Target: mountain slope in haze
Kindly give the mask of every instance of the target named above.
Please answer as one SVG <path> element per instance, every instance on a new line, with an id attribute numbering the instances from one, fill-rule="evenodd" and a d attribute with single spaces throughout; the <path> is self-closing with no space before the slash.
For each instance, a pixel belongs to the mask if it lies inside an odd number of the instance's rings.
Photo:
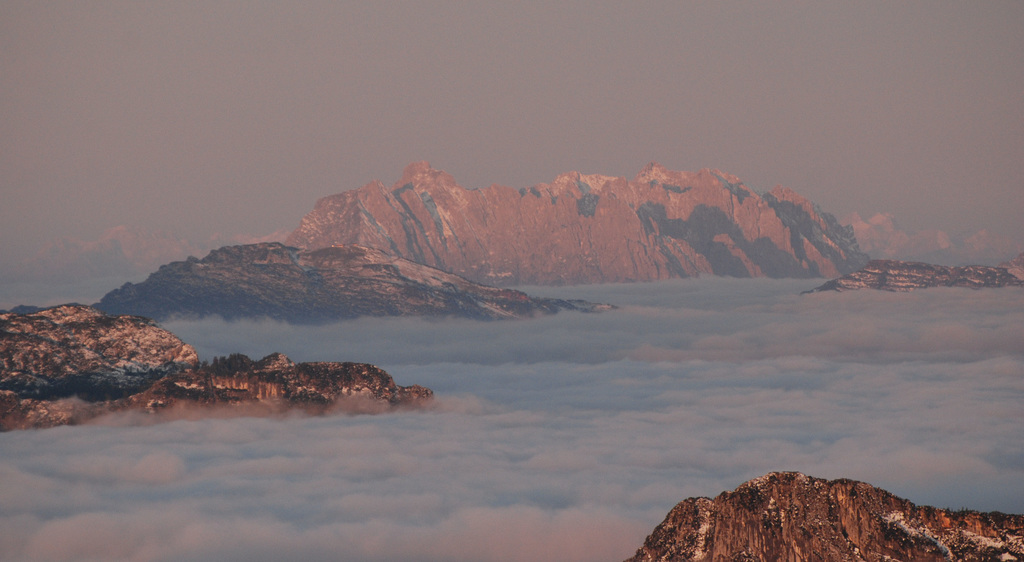
<path id="1" fill-rule="evenodd" d="M 754 192 L 733 176 L 713 169 L 695 173 L 671 171 L 653 162 L 632 179 L 572 172 L 560 175 L 551 183 L 518 190 L 498 185 L 472 191 L 459 186 L 452 176 L 423 162 L 408 165 L 401 180 L 389 189 L 378 180 L 361 188 L 320 199 L 287 240 L 288 245 L 313 249 L 338 244 L 358 244 L 376 248 L 483 283 L 495 285 L 539 284 L 548 285 L 657 280 L 711 274 L 744 277 L 833 277 L 858 269 L 868 260 L 858 248 L 852 230 L 789 189 L 777 187 L 767 194 Z"/>
<path id="2" fill-rule="evenodd" d="M 1009 273 L 1020 279 L 1024 279 L 1024 251 L 1013 259 L 1000 263 L 998 267 L 1006 268 Z"/>
<path id="3" fill-rule="evenodd" d="M 218 315 L 227 319 L 267 317 L 297 323 L 318 323 L 364 316 L 453 316 L 487 320 L 526 317 L 563 310 L 594 311 L 610 307 L 579 301 L 533 298 L 519 291 L 483 286 L 433 268 L 389 255 L 379 250 L 352 245 L 303 251 L 276 242 L 219 248 L 202 259 L 193 258 L 164 265 L 141 284 L 128 283 L 104 296 L 95 308 L 113 314 L 134 314 L 161 320 L 176 316 L 198 316 Z"/>
<path id="4" fill-rule="evenodd" d="M 152 270 L 162 264 L 175 259 L 181 259 L 201 251 L 200 246 L 166 233 L 148 231 L 142 228 L 119 225 L 106 230 L 93 240 L 62 238 L 47 242 L 42 249 L 32 256 L 15 263 L 2 264 L 0 268 L 0 280 L 30 282 L 72 278 L 81 279 L 136 276 Z"/>
<path id="5" fill-rule="evenodd" d="M 1019 254 L 1024 248 L 1024 243 L 988 230 L 984 229 L 965 237 L 952 236 L 941 230 L 933 229 L 918 231 L 905 230 L 899 226 L 894 216 L 888 213 L 877 213 L 865 220 L 857 213 L 851 213 L 841 218 L 842 223 L 853 228 L 860 249 L 877 259 L 892 259 L 951 265 L 995 265 L 1007 255 Z"/>
<path id="6" fill-rule="evenodd" d="M 902 292 L 931 287 L 964 287 L 973 289 L 1024 286 L 1024 279 L 1011 273 L 1007 267 L 974 266 L 950 267 L 920 262 L 910 262 L 895 260 L 873 260 L 860 270 L 829 281 L 807 292 L 838 291 L 865 289 L 872 289 L 896 292 Z"/>
<path id="7" fill-rule="evenodd" d="M 372 365 L 353 363 L 294 363 L 281 354 L 272 354 L 257 362 L 239 354 L 215 359 L 212 364 L 201 364 L 193 348 L 148 319 L 134 316 L 110 316 L 84 305 L 63 305 L 28 314 L 0 313 L 0 430 L 40 428 L 79 423 L 107 413 L 132 411 L 158 413 L 185 409 L 195 416 L 224 412 L 219 407 L 228 406 L 233 413 L 260 414 L 296 409 L 311 413 L 322 413 L 336 409 L 375 412 L 390 408 L 423 403 L 432 397 L 432 391 L 420 386 L 397 386 L 389 374 Z"/>
<path id="8" fill-rule="evenodd" d="M 916 505 L 868 484 L 844 479 L 830 481 L 789 472 L 771 473 L 743 484 L 731 492 L 724 492 L 715 498 L 689 498 L 676 505 L 628 562 L 729 561 L 765 561 L 769 560 L 806 561 L 993 561 L 1024 560 L 1024 515 L 1011 515 L 964 510 L 956 511 Z"/>

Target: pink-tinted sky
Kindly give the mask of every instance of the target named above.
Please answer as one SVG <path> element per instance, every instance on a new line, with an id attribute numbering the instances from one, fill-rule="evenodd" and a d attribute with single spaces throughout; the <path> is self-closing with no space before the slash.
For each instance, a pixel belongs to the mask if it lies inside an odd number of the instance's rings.
<path id="1" fill-rule="evenodd" d="M 891 212 L 906 229 L 938 228 L 960 236 L 983 229 L 1024 240 L 1024 2 L 711 3 L 484 2 L 5 2 L 0 5 L 0 263 L 18 258 L 56 237 L 94 238 L 110 226 L 126 224 L 202 241 L 211 235 L 262 234 L 295 227 L 317 198 L 380 179 L 390 185 L 411 160 L 428 160 L 470 188 L 499 183 L 522 188 L 571 170 L 631 177 L 651 159 L 684 171 L 714 166 L 737 175 L 753 188 L 791 187 L 835 214 Z"/>

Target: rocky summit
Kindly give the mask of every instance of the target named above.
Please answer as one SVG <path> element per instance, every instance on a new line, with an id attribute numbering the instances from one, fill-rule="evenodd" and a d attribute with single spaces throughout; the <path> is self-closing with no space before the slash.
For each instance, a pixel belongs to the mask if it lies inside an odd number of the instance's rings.
<path id="1" fill-rule="evenodd" d="M 714 498 L 689 498 L 676 505 L 628 562 L 727 561 L 894 561 L 1001 561 L 1024 560 L 1024 516 L 963 510 L 957 511 L 917 505 L 865 483 L 844 479 L 829 481 L 791 472 L 768 474 L 745 483 L 732 492 L 725 492 Z"/>
<path id="2" fill-rule="evenodd" d="M 196 366 L 199 361 L 196 351 L 171 333 L 159 327 L 150 319 L 131 316 L 109 316 L 85 305 L 64 305 L 25 314 L 5 313 L 0 315 L 0 389 L 13 392 L 22 397 L 49 400 L 76 395 L 89 400 L 119 398 L 147 388 L 158 378 Z"/>
<path id="3" fill-rule="evenodd" d="M 451 274 L 370 248 L 355 245 L 333 246 L 316 250 L 302 250 L 277 243 L 262 243 L 219 248 L 202 259 L 191 258 L 163 266 L 141 283 L 128 283 L 104 296 L 94 307 L 112 314 L 137 314 L 162 320 L 174 317 L 200 317 L 216 315 L 229 319 L 266 317 L 296 323 L 318 323 L 364 316 L 452 316 L 486 320 L 524 317 L 567 310 L 590 312 L 610 307 L 579 301 L 533 298 L 519 291 L 483 286 Z"/>
<path id="4" fill-rule="evenodd" d="M 39 428 L 80 423 L 107 413 L 134 411 L 152 413 L 188 412 L 198 416 L 226 411 L 257 414 L 297 409 L 311 413 L 321 413 L 337 409 L 369 412 L 422 403 L 433 397 L 429 389 L 415 385 L 407 387 L 397 386 L 390 375 L 374 366 L 356 363 L 294 363 L 281 354 L 272 354 L 257 362 L 239 354 L 216 359 L 210 364 L 200 363 L 194 349 L 144 317 L 110 316 L 83 305 L 65 305 L 27 314 L 0 313 L 0 430 Z"/>
<path id="5" fill-rule="evenodd" d="M 994 288 L 1012 286 L 1024 286 L 1024 279 L 1016 276 L 1006 267 L 973 266 L 951 267 L 918 262 L 911 262 L 895 260 L 872 260 L 862 269 L 829 281 L 807 292 L 840 291 L 863 289 L 872 289 L 897 292 L 904 292 L 922 288 L 939 287 Z"/>
<path id="6" fill-rule="evenodd" d="M 551 183 L 520 189 L 497 185 L 472 191 L 458 185 L 452 176 L 422 162 L 408 165 L 401 179 L 389 188 L 377 180 L 360 188 L 320 199 L 286 241 L 289 245 L 313 249 L 339 244 L 357 244 L 373 247 L 480 282 L 500 286 L 527 284 L 555 285 L 659 280 L 711 274 L 741 277 L 833 277 L 856 270 L 867 262 L 868 257 L 859 250 L 851 228 L 841 226 L 836 219 L 790 189 L 779 187 L 765 193 L 756 192 L 728 173 L 706 169 L 696 173 L 671 171 L 652 162 L 633 179 L 570 172 L 559 176 Z"/>

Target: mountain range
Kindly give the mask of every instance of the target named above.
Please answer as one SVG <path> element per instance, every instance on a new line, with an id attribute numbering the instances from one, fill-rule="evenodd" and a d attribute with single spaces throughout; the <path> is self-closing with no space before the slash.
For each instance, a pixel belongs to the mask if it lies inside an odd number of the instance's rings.
<path id="1" fill-rule="evenodd" d="M 291 246 L 314 249 L 340 244 L 356 244 L 372 247 L 488 285 L 550 285 L 657 280 L 710 274 L 743 277 L 833 277 L 856 270 L 869 260 L 859 249 L 852 231 L 793 191 L 779 186 L 763 194 L 746 187 L 737 177 L 709 168 L 696 173 L 671 171 L 655 163 L 648 164 L 634 179 L 571 172 L 560 175 L 551 183 L 520 189 L 496 185 L 474 191 L 460 186 L 451 175 L 420 162 L 407 166 L 401 179 L 389 188 L 377 180 L 357 189 L 321 198 L 285 241 Z"/>
<path id="2" fill-rule="evenodd" d="M 322 198 L 296 229 L 261 235 L 188 241 L 173 235 L 122 225 L 105 230 L 96 240 L 62 239 L 50 241 L 35 255 L 0 265 L 0 280 L 7 284 L 139 277 L 164 264 L 226 245 L 282 241 L 296 247 L 314 249 L 339 243 L 357 243 L 376 248 L 490 285 L 559 284 L 661 279 L 704 274 L 785 277 L 834 277 L 857 270 L 871 257 L 952 265 L 993 264 L 1024 249 L 1024 243 L 984 230 L 960 239 L 939 230 L 908 231 L 900 228 L 892 214 L 877 213 L 866 220 L 856 213 L 846 214 L 840 222 L 794 192 L 779 186 L 764 194 L 748 188 L 737 178 L 722 171 L 673 172 L 652 162 L 632 180 L 571 172 L 559 175 L 552 183 L 517 189 L 495 185 L 485 189 L 463 189 L 448 175 L 422 162 L 408 165 L 401 179 L 389 188 L 377 180 L 362 188 Z M 545 197 L 551 205 L 537 205 Z"/>
<path id="3" fill-rule="evenodd" d="M 1024 559 L 1024 516 L 963 510 L 957 511 L 921 506 L 865 483 L 846 479 L 824 480 L 793 472 L 774 472 L 747 482 L 730 492 L 724 492 L 715 498 L 689 498 L 676 505 L 627 562 L 736 561 L 934 561 L 1007 561 Z"/>
<path id="4" fill-rule="evenodd" d="M 453 316 L 486 320 L 527 317 L 567 310 L 592 312 L 612 307 L 575 300 L 533 298 L 519 291 L 482 286 L 451 274 L 370 248 L 355 245 L 335 246 L 305 251 L 276 242 L 224 247 L 213 251 L 202 259 L 193 258 L 164 265 L 141 283 L 127 283 L 105 295 L 94 307 L 111 314 L 134 314 L 161 320 L 176 316 L 197 317 L 216 315 L 229 319 L 264 317 L 298 323 L 318 323 L 365 316 Z"/>

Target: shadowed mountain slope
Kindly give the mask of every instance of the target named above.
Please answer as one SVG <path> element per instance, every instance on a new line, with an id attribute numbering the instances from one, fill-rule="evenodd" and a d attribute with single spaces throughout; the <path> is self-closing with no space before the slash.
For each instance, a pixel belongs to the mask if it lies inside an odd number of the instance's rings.
<path id="1" fill-rule="evenodd" d="M 229 319 L 266 317 L 297 323 L 319 323 L 365 316 L 453 316 L 487 320 L 526 317 L 565 310 L 592 311 L 610 308 L 585 302 L 530 297 L 519 291 L 483 286 L 433 268 L 389 255 L 379 250 L 357 246 L 331 247 L 307 251 L 272 242 L 219 248 L 202 259 L 193 258 L 163 266 L 142 283 L 128 283 L 104 296 L 95 307 L 111 314 L 135 314 L 163 320 L 175 316 L 198 317 L 217 315 Z"/>

